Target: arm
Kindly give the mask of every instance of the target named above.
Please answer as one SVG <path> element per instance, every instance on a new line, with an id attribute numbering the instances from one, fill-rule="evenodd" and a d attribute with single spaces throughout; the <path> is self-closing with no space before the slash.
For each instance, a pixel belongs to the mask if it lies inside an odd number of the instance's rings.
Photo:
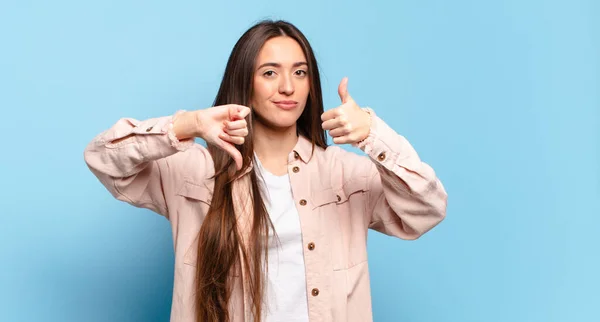
<path id="1" fill-rule="evenodd" d="M 109 129 L 95 137 L 87 146 L 84 153 L 85 162 L 93 173 L 114 197 L 138 207 L 148 208 L 168 218 L 168 211 L 164 194 L 164 178 L 170 178 L 173 174 L 169 172 L 177 168 L 177 165 L 170 165 L 168 157 L 180 151 L 184 151 L 194 144 L 195 126 L 195 112 L 179 112 L 172 116 L 168 116 L 140 121 L 129 118 L 121 119 Z"/>
<path id="2" fill-rule="evenodd" d="M 414 149 L 406 139 L 398 134 L 374 114 L 372 110 L 367 110 L 372 114 L 371 131 L 367 138 L 358 145 L 371 159 L 368 176 L 367 215 L 370 216 L 369 227 L 385 234 L 405 239 L 416 239 L 431 229 L 444 219 L 446 213 L 447 197 L 445 189 L 432 168 L 421 160 Z"/>
<path id="3" fill-rule="evenodd" d="M 446 209 L 447 195 L 441 183 L 430 166 L 422 162 L 408 141 L 397 133 L 375 115 L 371 109 L 361 109 L 347 91 L 348 79 L 344 78 L 337 89 L 343 105 L 322 114 L 323 130 L 328 130 L 335 144 L 350 143 L 362 149 L 370 158 L 372 162 L 363 157 L 357 162 L 352 162 L 357 158 L 346 158 L 344 163 L 350 166 L 349 173 L 358 173 L 360 178 L 367 178 L 365 184 L 367 192 L 366 211 L 369 218 L 365 218 L 369 227 L 380 232 L 405 239 L 416 239 L 439 223 L 445 217 Z"/>

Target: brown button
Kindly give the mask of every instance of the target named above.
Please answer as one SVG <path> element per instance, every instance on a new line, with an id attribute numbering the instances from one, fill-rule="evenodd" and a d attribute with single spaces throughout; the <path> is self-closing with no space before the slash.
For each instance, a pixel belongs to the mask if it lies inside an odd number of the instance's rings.
<path id="1" fill-rule="evenodd" d="M 383 152 L 378 155 L 378 160 L 380 161 L 384 161 L 386 157 L 386 156 L 385 152 Z"/>
<path id="2" fill-rule="evenodd" d="M 315 249 L 315 244 L 312 242 L 310 242 L 307 247 L 308 247 L 309 251 L 310 249 L 311 251 Z"/>
<path id="3" fill-rule="evenodd" d="M 293 171 L 294 173 L 298 173 L 300 171 L 299 167 L 295 166 L 294 168 L 293 166 Z"/>
<path id="4" fill-rule="evenodd" d="M 149 126 L 146 130 L 146 132 L 150 132 L 153 128 L 152 125 L 150 128 Z"/>
<path id="5" fill-rule="evenodd" d="M 313 288 L 311 294 L 314 296 L 318 296 L 319 294 L 319 289 L 315 288 Z"/>
<path id="6" fill-rule="evenodd" d="M 300 205 L 305 206 L 307 203 L 308 202 L 304 199 L 303 199 L 301 200 L 300 201 Z"/>
<path id="7" fill-rule="evenodd" d="M 295 159 L 299 159 L 299 155 L 295 150 L 294 152 L 294 157 Z"/>
<path id="8" fill-rule="evenodd" d="M 338 194 L 337 196 L 337 201 L 340 202 L 341 200 L 341 198 Z"/>

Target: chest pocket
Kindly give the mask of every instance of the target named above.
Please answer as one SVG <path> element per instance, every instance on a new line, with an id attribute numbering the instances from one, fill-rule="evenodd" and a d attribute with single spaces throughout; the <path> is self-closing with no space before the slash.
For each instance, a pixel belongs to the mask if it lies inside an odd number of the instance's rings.
<path id="1" fill-rule="evenodd" d="M 354 179 L 347 182 L 338 188 L 328 188 L 317 191 L 312 195 L 313 211 L 319 212 L 325 228 L 325 232 L 331 244 L 330 254 L 334 270 L 341 270 L 350 268 L 367 260 L 366 247 L 366 240 L 369 215 L 365 213 L 366 194 L 367 190 L 365 184 L 365 180 L 358 180 Z"/>
<path id="2" fill-rule="evenodd" d="M 190 212 L 197 217 L 189 220 L 197 220 L 202 221 L 210 206 L 212 198 L 212 191 L 206 185 L 193 182 L 188 180 L 184 182 L 182 186 L 177 190 L 176 195 L 186 198 L 188 202 L 186 212 Z M 184 264 L 185 264 L 195 267 L 197 266 L 197 258 L 198 232 L 196 232 L 194 238 L 188 247 L 184 255 Z M 201 223 L 196 226 L 200 227 Z"/>
<path id="3" fill-rule="evenodd" d="M 210 204 L 212 197 L 212 192 L 206 184 L 201 184 L 190 181 L 184 181 L 183 185 L 177 191 L 176 195 L 184 197 L 193 201 L 199 201 L 204 203 L 210 206 Z"/>
<path id="4" fill-rule="evenodd" d="M 351 180 L 346 183 L 340 188 L 327 188 L 320 190 L 313 190 L 313 193 L 311 197 L 313 204 L 313 209 L 324 206 L 330 204 L 335 204 L 340 205 L 345 203 L 349 201 L 351 197 L 357 194 L 362 194 L 367 191 L 364 183 L 359 180 Z"/>

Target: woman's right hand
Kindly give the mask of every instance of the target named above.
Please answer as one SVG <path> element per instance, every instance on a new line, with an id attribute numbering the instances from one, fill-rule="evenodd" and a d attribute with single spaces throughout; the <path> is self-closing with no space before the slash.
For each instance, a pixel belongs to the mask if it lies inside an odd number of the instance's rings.
<path id="1" fill-rule="evenodd" d="M 222 149 L 232 156 L 239 171 L 241 169 L 243 161 L 242 156 L 235 146 L 243 144 L 248 133 L 247 123 L 245 118 L 251 111 L 249 107 L 233 104 L 228 104 L 190 112 L 187 117 L 181 118 L 189 120 L 181 122 L 175 121 L 174 128 L 176 135 L 178 132 L 178 127 L 181 128 L 187 127 L 182 123 L 193 124 L 193 136 L 201 138 L 207 142 L 216 146 Z M 193 120 L 187 118 L 191 116 Z"/>

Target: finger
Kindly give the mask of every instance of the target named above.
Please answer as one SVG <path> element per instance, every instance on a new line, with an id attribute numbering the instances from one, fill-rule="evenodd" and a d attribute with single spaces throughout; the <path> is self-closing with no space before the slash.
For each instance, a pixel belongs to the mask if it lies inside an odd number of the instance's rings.
<path id="1" fill-rule="evenodd" d="M 331 119 L 322 123 L 322 129 L 327 131 L 330 130 L 334 129 L 334 128 L 338 127 L 338 120 L 336 119 Z"/>
<path id="2" fill-rule="evenodd" d="M 247 127 L 247 123 L 245 119 L 240 119 L 242 120 L 232 121 L 226 121 L 225 124 L 225 129 L 232 130 L 242 129 Z"/>
<path id="3" fill-rule="evenodd" d="M 333 119 L 341 115 L 343 112 L 340 106 L 336 108 L 334 108 L 327 111 L 321 115 L 321 119 L 322 121 L 326 121 L 332 119 Z"/>
<path id="4" fill-rule="evenodd" d="M 342 102 L 343 103 L 344 103 L 348 102 L 351 98 L 348 92 L 347 85 L 348 87 L 348 78 L 346 77 L 344 77 L 340 83 L 338 89 L 338 93 Z"/>
<path id="5" fill-rule="evenodd" d="M 336 144 L 343 144 L 352 143 L 354 142 L 348 135 L 344 135 L 346 136 L 333 137 L 333 142 Z"/>
<path id="6" fill-rule="evenodd" d="M 237 136 L 233 136 L 223 132 L 219 134 L 219 138 L 229 143 L 237 145 L 241 145 L 245 142 L 245 138 L 243 137 Z"/>
<path id="7" fill-rule="evenodd" d="M 341 115 L 335 118 L 331 119 L 330 119 L 322 123 L 322 128 L 325 130 L 329 130 L 334 129 L 338 127 L 342 127 L 348 124 L 346 115 Z"/>
<path id="8" fill-rule="evenodd" d="M 334 138 L 345 136 L 351 133 L 352 132 L 352 128 L 348 125 L 344 126 L 335 128 L 329 131 L 329 135 Z"/>
<path id="9" fill-rule="evenodd" d="M 229 119 L 232 121 L 244 119 L 250 112 L 250 108 L 249 108 L 245 106 L 232 104 L 233 105 L 229 105 Z"/>
<path id="10" fill-rule="evenodd" d="M 251 110 L 249 107 L 239 105 L 239 116 L 243 119 L 250 114 Z"/>
<path id="11" fill-rule="evenodd" d="M 222 140 L 217 140 L 217 145 L 231 156 L 236 164 L 237 171 L 238 169 L 239 171 L 242 167 L 243 161 L 241 153 L 231 144 L 226 142 Z"/>
<path id="12" fill-rule="evenodd" d="M 230 105 L 228 110 L 229 118 L 227 118 L 231 121 L 239 120 L 240 119 L 239 114 L 240 107 L 237 105 L 232 105 L 234 104 Z"/>
<path id="13" fill-rule="evenodd" d="M 232 130 L 226 129 L 223 131 L 227 134 L 232 137 L 244 137 L 248 135 L 248 129 L 246 128 L 242 128 L 240 129 Z"/>

